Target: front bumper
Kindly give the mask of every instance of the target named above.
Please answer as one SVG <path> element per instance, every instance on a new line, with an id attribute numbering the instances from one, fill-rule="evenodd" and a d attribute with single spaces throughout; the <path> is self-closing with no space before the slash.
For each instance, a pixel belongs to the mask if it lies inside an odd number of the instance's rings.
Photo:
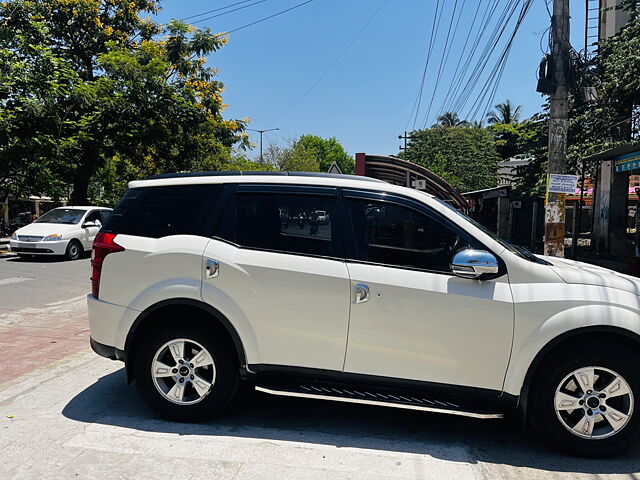
<path id="1" fill-rule="evenodd" d="M 15 240 L 10 240 L 10 248 L 12 252 L 23 254 L 52 255 L 64 255 L 66 252 L 67 245 L 70 240 L 52 241 L 27 242 Z"/>

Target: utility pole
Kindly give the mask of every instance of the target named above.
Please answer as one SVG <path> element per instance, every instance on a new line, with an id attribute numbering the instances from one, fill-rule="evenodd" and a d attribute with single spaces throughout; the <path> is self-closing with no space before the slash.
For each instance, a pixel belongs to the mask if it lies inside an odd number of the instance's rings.
<path id="1" fill-rule="evenodd" d="M 569 0 L 553 0 L 553 13 L 551 26 L 552 50 L 551 55 L 557 88 L 550 98 L 550 109 L 548 151 L 548 174 L 564 174 L 566 169 L 567 134 L 568 128 L 568 102 L 567 71 L 569 64 L 570 39 L 569 14 Z M 553 193 L 549 192 L 547 187 L 547 200 L 545 210 L 545 224 L 544 253 L 551 256 L 564 257 L 565 216 L 565 194 Z"/>
<path id="2" fill-rule="evenodd" d="M 400 146 L 399 149 L 402 150 L 406 150 L 407 148 L 407 140 L 410 140 L 415 138 L 414 136 L 410 135 L 409 135 L 405 130 L 404 135 L 398 135 L 398 139 L 404 139 L 404 147 Z"/>
<path id="3" fill-rule="evenodd" d="M 271 131 L 280 130 L 279 128 L 265 129 L 261 130 L 257 129 L 251 129 L 247 128 L 246 130 L 250 131 L 259 132 L 260 134 L 260 163 L 264 163 L 263 158 L 263 133 Z"/>

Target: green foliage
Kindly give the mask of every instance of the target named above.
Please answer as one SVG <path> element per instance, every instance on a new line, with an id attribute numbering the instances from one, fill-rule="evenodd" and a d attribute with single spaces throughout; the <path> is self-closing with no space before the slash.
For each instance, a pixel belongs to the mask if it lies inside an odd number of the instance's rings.
<path id="1" fill-rule="evenodd" d="M 487 120 L 489 124 L 519 124 L 522 107 L 522 105 L 516 106 L 509 100 L 507 100 L 503 103 L 499 103 L 493 107 L 497 110 L 487 113 Z"/>
<path id="2" fill-rule="evenodd" d="M 405 159 L 424 166 L 446 179 L 461 191 L 469 191 L 497 186 L 497 163 L 500 159 L 496 151 L 493 136 L 486 129 L 459 127 L 439 127 L 412 132 L 413 139 L 409 143 L 407 148 L 400 156 Z"/>
<path id="3" fill-rule="evenodd" d="M 345 174 L 354 172 L 354 161 L 344 150 L 341 144 L 334 138 L 324 139 L 315 135 L 306 134 L 289 141 L 287 145 L 281 146 L 270 144 L 264 151 L 264 163 L 280 171 L 294 171 L 327 172 L 334 160 Z"/>
<path id="4" fill-rule="evenodd" d="M 264 153 L 265 163 L 280 171 L 299 171 L 320 172 L 320 165 L 315 151 L 297 140 L 289 142 L 287 146 L 281 146 L 270 144 L 266 149 Z"/>
<path id="5" fill-rule="evenodd" d="M 457 113 L 453 112 L 445 112 L 437 118 L 437 123 L 432 126 L 432 128 L 439 126 L 445 127 L 449 127 L 470 126 L 470 123 L 468 121 L 460 119 Z"/>
<path id="6" fill-rule="evenodd" d="M 334 161 L 344 174 L 353 174 L 355 165 L 353 157 L 346 153 L 343 147 L 335 137 L 325 139 L 319 136 L 307 134 L 300 137 L 295 144 L 300 144 L 304 146 L 306 150 L 313 151 L 316 158 L 319 164 L 319 171 L 323 172 L 327 172 Z"/>
<path id="7" fill-rule="evenodd" d="M 224 168 L 231 162 L 232 145 L 247 145 L 243 121 L 223 120 L 222 84 L 215 80 L 216 70 L 205 66 L 205 56 L 227 43 L 225 37 L 174 20 L 164 27 L 141 17 L 141 13 L 157 13 L 159 3 L 154 0 L 132 2 L 123 0 L 55 0 L 47 1 L 11 0 L 0 4 L 0 189 L 0 193 L 65 195 L 72 189 L 71 202 L 79 204 L 95 201 L 109 201 L 119 196 L 128 180 L 166 171 L 213 170 Z"/>
<path id="8" fill-rule="evenodd" d="M 502 159 L 508 159 L 517 155 L 527 154 L 530 142 L 535 141 L 535 137 L 540 133 L 535 127 L 534 122 L 528 120 L 521 123 L 495 123 L 487 127 L 487 130 L 492 133 L 495 139 L 496 150 Z"/>

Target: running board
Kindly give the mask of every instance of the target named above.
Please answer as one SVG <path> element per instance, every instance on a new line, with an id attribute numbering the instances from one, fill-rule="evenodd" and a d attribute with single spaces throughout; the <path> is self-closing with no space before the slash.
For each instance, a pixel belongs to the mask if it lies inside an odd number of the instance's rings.
<path id="1" fill-rule="evenodd" d="M 456 404 L 449 402 L 442 402 L 413 396 L 395 395 L 384 393 L 372 392 L 361 389 L 330 388 L 322 386 L 311 386 L 301 385 L 295 388 L 281 389 L 268 388 L 256 385 L 255 390 L 272 395 L 333 401 L 389 407 L 455 415 L 483 419 L 494 419 L 503 418 L 503 413 L 471 411 L 466 410 Z"/>

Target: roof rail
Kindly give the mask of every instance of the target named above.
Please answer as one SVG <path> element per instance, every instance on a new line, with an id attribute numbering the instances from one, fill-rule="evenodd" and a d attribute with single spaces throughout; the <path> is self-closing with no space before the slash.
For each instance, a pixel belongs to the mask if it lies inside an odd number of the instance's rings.
<path id="1" fill-rule="evenodd" d="M 281 176 L 304 177 L 313 177 L 326 178 L 345 179 L 384 183 L 384 181 L 374 178 L 355 175 L 335 174 L 331 173 L 311 172 L 293 172 L 285 171 L 281 172 L 265 171 L 205 171 L 201 172 L 171 173 L 156 174 L 149 176 L 148 179 L 163 179 L 193 177 L 216 176 Z"/>

